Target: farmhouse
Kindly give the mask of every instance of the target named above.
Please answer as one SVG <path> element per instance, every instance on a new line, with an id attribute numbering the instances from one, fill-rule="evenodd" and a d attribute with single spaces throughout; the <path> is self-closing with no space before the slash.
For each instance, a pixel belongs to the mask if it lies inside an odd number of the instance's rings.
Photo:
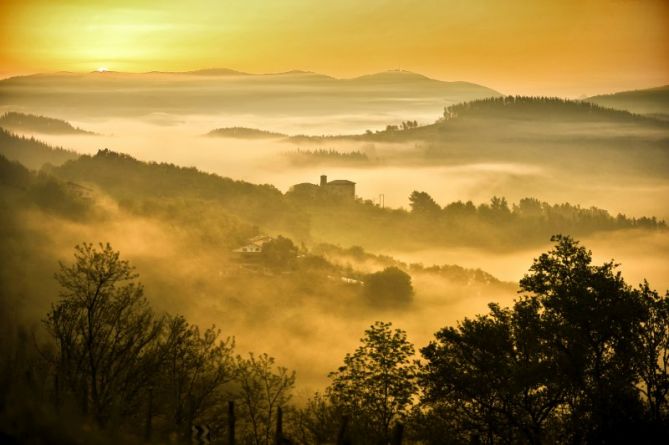
<path id="1" fill-rule="evenodd" d="M 265 235 L 259 235 L 248 240 L 247 239 L 247 244 L 232 251 L 233 252 L 244 256 L 260 254 L 262 253 L 264 244 L 265 244 L 273 239 L 269 236 Z"/>
<path id="2" fill-rule="evenodd" d="M 319 185 L 308 183 L 303 183 L 297 184 L 291 187 L 291 191 L 297 192 L 301 195 L 305 196 L 309 196 L 313 198 L 317 197 L 319 193 L 326 192 L 333 195 L 347 199 L 355 199 L 355 187 L 356 183 L 348 180 L 339 180 L 327 181 L 327 175 L 321 175 Z"/>

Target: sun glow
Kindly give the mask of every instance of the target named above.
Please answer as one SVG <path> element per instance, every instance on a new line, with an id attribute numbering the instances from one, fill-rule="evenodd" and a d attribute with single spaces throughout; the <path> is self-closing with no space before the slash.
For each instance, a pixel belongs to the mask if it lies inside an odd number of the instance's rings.
<path id="1" fill-rule="evenodd" d="M 97 67 L 97 72 L 103 73 L 108 71 L 108 68 L 103 66 L 98 68 Z"/>

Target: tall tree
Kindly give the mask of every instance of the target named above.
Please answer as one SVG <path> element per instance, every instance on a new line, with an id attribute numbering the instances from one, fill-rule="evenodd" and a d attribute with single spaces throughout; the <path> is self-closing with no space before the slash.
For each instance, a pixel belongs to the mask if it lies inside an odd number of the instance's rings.
<path id="1" fill-rule="evenodd" d="M 399 329 L 392 329 L 392 323 L 376 322 L 366 330 L 359 346 L 353 354 L 347 354 L 344 359 L 344 365 L 329 375 L 332 381 L 326 392 L 335 405 L 339 406 L 349 415 L 361 434 L 371 441 L 382 441 L 386 443 L 390 438 L 390 430 L 393 423 L 402 419 L 407 413 L 417 389 L 416 381 L 417 369 L 413 360 L 414 347 L 407 339 L 406 333 Z"/>
<path id="2" fill-rule="evenodd" d="M 95 247 L 91 244 L 83 244 L 75 247 L 75 262 L 68 265 L 61 263 L 56 278 L 62 288 L 59 301 L 53 305 L 44 322 L 57 343 L 56 372 L 59 378 L 77 398 L 84 412 L 90 412 L 98 423 L 102 425 L 115 413 L 126 414 L 133 412 L 141 394 L 141 390 L 155 374 L 160 362 L 158 341 L 164 320 L 154 315 L 148 304 L 133 268 L 108 244 Z"/>
<path id="3" fill-rule="evenodd" d="M 637 378 L 636 365 L 639 358 L 636 336 L 645 314 L 645 308 L 637 293 L 627 285 L 612 260 L 599 266 L 592 264 L 592 253 L 570 237 L 554 236 L 555 247 L 535 260 L 528 273 L 520 282 L 521 290 L 527 298 L 534 299 L 541 305 L 545 339 L 554 351 L 554 358 L 559 365 L 556 371 L 556 378 L 561 380 L 567 391 L 571 414 L 568 429 L 574 432 L 575 440 L 586 440 L 591 442 L 614 441 L 627 437 L 631 440 L 639 434 L 641 402 L 636 389 Z"/>
<path id="4" fill-rule="evenodd" d="M 163 346 L 164 366 L 162 366 L 163 386 L 166 401 L 165 406 L 178 432 L 189 434 L 193 423 L 197 420 L 212 416 L 212 412 L 217 404 L 225 404 L 222 387 L 233 378 L 234 370 L 232 352 L 235 342 L 231 339 L 219 339 L 220 331 L 212 327 L 201 333 L 198 327 L 190 324 L 182 316 L 170 317 L 167 326 L 166 339 Z"/>
<path id="5" fill-rule="evenodd" d="M 644 281 L 637 291 L 647 310 L 641 324 L 637 339 L 639 343 L 639 359 L 636 363 L 641 384 L 635 386 L 641 393 L 643 399 L 647 401 L 647 417 L 651 423 L 650 428 L 656 431 L 669 431 L 669 291 L 663 297 L 655 291 L 650 289 L 648 283 Z"/>
<path id="6" fill-rule="evenodd" d="M 443 433 L 456 441 L 473 441 L 475 437 L 484 438 L 484 442 L 491 443 L 500 440 L 505 443 L 522 443 L 538 444 L 551 439 L 548 425 L 556 416 L 555 412 L 564 402 L 564 391 L 555 376 L 555 365 L 551 358 L 552 351 L 543 340 L 540 309 L 535 300 L 521 300 L 510 310 L 491 303 L 489 314 L 471 319 L 466 319 L 455 327 L 444 328 L 435 335 L 437 339 L 421 350 L 426 361 L 421 378 L 424 391 L 423 403 L 431 418 L 442 424 L 450 423 L 449 431 Z"/>
<path id="7" fill-rule="evenodd" d="M 441 212 L 441 208 L 428 193 L 425 192 L 413 191 L 409 197 L 410 204 L 412 213 L 428 217 L 433 217 L 437 215 Z"/>
<path id="8" fill-rule="evenodd" d="M 273 421 L 279 408 L 285 405 L 290 399 L 296 376 L 294 371 L 290 372 L 286 368 L 276 366 L 274 358 L 264 354 L 259 355 L 249 354 L 248 359 L 238 355 L 235 360 L 235 381 L 237 388 L 232 395 L 238 400 L 242 412 L 240 417 L 246 420 L 246 424 L 242 426 L 243 440 L 256 445 L 270 445 L 273 435 Z"/>

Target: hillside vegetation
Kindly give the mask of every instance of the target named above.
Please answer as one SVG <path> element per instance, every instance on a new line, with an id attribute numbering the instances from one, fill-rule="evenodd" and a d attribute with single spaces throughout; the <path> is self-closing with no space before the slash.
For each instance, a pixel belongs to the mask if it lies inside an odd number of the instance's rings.
<path id="1" fill-rule="evenodd" d="M 586 99 L 588 101 L 602 106 L 624 110 L 635 113 L 653 116 L 665 120 L 669 120 L 669 84 L 661 87 L 640 90 L 626 91 L 610 94 L 593 96 Z"/>
<path id="2" fill-rule="evenodd" d="M 207 136 L 216 137 L 246 139 L 272 139 L 285 137 L 284 134 L 251 128 L 241 127 L 228 127 L 224 128 L 220 128 L 212 130 L 206 134 Z"/>
<path id="3" fill-rule="evenodd" d="M 58 119 L 42 116 L 13 112 L 9 112 L 0 116 L 0 126 L 9 129 L 17 131 L 32 132 L 47 134 L 80 134 L 91 135 L 96 134 L 73 126 L 68 122 Z"/>
<path id="4" fill-rule="evenodd" d="M 550 233 L 563 232 L 580 236 L 596 232 L 633 228 L 664 229 L 665 225 L 651 217 L 629 218 L 623 215 L 612 216 L 604 210 L 595 208 L 585 209 L 570 204 L 552 205 L 528 198 L 511 207 L 504 198 L 494 197 L 489 204 L 455 202 L 440 208 L 427 193 L 413 192 L 411 211 L 380 207 L 370 201 L 340 199 L 323 191 L 304 195 L 297 190 L 283 194 L 272 185 L 256 185 L 169 164 L 144 163 L 129 156 L 103 149 L 93 156 L 83 156 L 51 170 L 55 176 L 64 180 L 97 187 L 117 200 L 126 207 L 142 214 L 160 212 L 173 218 L 191 220 L 204 233 L 216 233 L 219 225 L 209 218 L 194 218 L 194 208 L 207 215 L 226 214 L 226 220 L 234 220 L 272 232 L 286 233 L 297 240 L 307 242 L 333 242 L 345 245 L 358 245 L 378 249 L 390 238 L 396 246 L 472 245 L 484 247 L 520 247 L 542 242 Z"/>
<path id="5" fill-rule="evenodd" d="M 29 138 L 16 135 L 0 127 L 0 154 L 11 160 L 17 161 L 29 168 L 38 170 L 45 164 L 59 165 L 69 160 L 77 159 L 78 153 L 58 147 L 53 147 L 32 137 Z"/>

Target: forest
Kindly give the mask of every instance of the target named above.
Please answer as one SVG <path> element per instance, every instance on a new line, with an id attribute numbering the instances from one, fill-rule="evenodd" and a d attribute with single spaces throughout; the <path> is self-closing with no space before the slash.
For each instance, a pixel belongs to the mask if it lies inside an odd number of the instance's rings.
<path id="1" fill-rule="evenodd" d="M 396 319 L 416 310 L 414 296 L 421 280 L 444 280 L 464 286 L 463 291 L 491 295 L 504 288 L 517 289 L 485 272 L 452 265 L 430 266 L 406 263 L 356 247 L 309 243 L 280 236 L 266 244 L 259 262 L 241 266 L 238 284 L 252 280 L 262 296 L 261 279 L 292 296 L 293 304 L 319 304 L 347 319 L 355 311 L 378 320 L 359 333 L 359 344 L 330 369 L 324 389 L 306 396 L 298 393 L 300 375 L 285 366 L 276 352 L 238 352 L 237 344 L 248 331 L 234 332 L 234 305 L 217 314 L 220 325 L 203 328 L 178 311 L 169 292 L 181 292 L 172 286 L 149 287 L 161 295 L 147 295 L 137 268 L 108 243 L 78 243 L 67 261 L 39 253 L 40 237 L 24 227 L 26 212 L 38 212 L 46 217 L 94 225 L 114 217 L 100 191 L 131 215 L 163 221 L 174 227 L 187 226 L 190 247 L 203 243 L 232 248 L 261 232 L 258 224 L 272 215 L 274 224 L 262 228 L 303 234 L 317 229 L 319 212 L 336 221 L 338 212 L 362 227 L 369 211 L 386 219 L 369 231 L 386 230 L 400 242 L 395 220 L 414 238 L 449 243 L 437 233 L 454 231 L 458 224 L 480 234 L 498 230 L 497 238 L 508 238 L 521 227 L 525 242 L 536 242 L 549 230 L 562 229 L 571 233 L 628 229 L 665 231 L 666 224 L 653 218 L 614 217 L 602 210 L 524 200 L 510 206 L 505 199 L 494 197 L 488 205 L 457 202 L 441 207 L 425 192 L 412 192 L 410 210 L 388 209 L 369 202 L 285 195 L 270 185 L 255 185 L 172 165 L 141 162 L 122 154 L 103 149 L 94 156 L 85 156 L 35 172 L 2 157 L 0 163 L 3 214 L 12 216 L 1 224 L 3 238 L 14 242 L 4 246 L 3 278 L 57 269 L 53 286 L 45 286 L 51 306 L 26 318 L 20 299 L 33 291 L 17 282 L 5 289 L 2 344 L 2 440 L 11 443 L 67 442 L 81 440 L 87 443 L 189 442 L 192 430 L 206 426 L 213 443 L 267 444 L 474 443 L 604 443 L 628 438 L 651 444 L 669 428 L 669 294 L 659 294 L 645 281 L 634 288 L 623 279 L 614 260 L 594 265 L 591 252 L 570 236 L 552 236 L 553 247 L 535 259 L 518 285 L 520 293 L 508 306 L 489 300 L 489 310 L 444 326 L 426 343 L 413 343 Z M 231 276 L 222 292 L 240 292 Z M 262 306 L 251 307 L 255 322 L 262 322 Z M 321 302 L 308 302 L 311 292 L 320 292 Z M 299 326 L 310 313 L 303 312 L 296 321 Z M 223 267 L 240 267 L 227 259 Z M 51 258 L 55 264 L 34 266 Z"/>
<path id="2" fill-rule="evenodd" d="M 0 0 L 0 445 L 654 445 L 669 443 L 669 1 L 664 0 L 506 1 L 308 0 L 272 1 Z"/>
<path id="3" fill-rule="evenodd" d="M 489 311 L 439 329 L 428 344 L 415 346 L 407 338 L 407 332 L 389 322 L 376 321 L 361 334 L 359 346 L 342 358 L 341 366 L 328 373 L 330 384 L 301 407 L 291 403 L 297 375 L 266 354 L 236 354 L 234 332 L 214 326 L 202 330 L 181 315 L 157 312 L 150 306 L 136 269 L 108 244 L 75 246 L 73 259 L 61 263 L 55 276 L 60 289 L 39 330 L 28 330 L 2 310 L 1 425 L 4 443 L 78 442 L 93 443 L 136 443 L 167 440 L 188 443 L 192 426 L 206 425 L 215 443 L 270 444 L 274 443 L 337 444 L 406 443 L 448 444 L 453 443 L 652 443 L 662 437 L 669 426 L 669 293 L 661 295 L 644 282 L 634 288 L 623 280 L 614 262 L 593 265 L 591 252 L 571 237 L 555 235 L 552 248 L 534 260 L 519 284 L 520 294 L 510 307 L 490 302 Z"/>
<path id="4" fill-rule="evenodd" d="M 197 435 L 217 444 L 501 444 L 656 442 L 668 430 L 669 299 L 644 279 L 664 290 L 667 241 L 666 207 L 660 199 L 666 188 L 666 123 L 653 118 L 576 101 L 539 97 L 505 96 L 447 105 L 437 122 L 426 125 L 403 117 L 354 136 L 295 136 L 214 120 L 183 129 L 176 118 L 159 115 L 116 127 L 132 135 L 111 136 L 102 123 L 89 123 L 96 134 L 40 134 L 40 115 L 26 120 L 31 127 L 0 131 L 0 279 L 2 286 L 0 393 L 0 443 L 197 443 Z M 330 178 L 356 181 L 356 197 L 342 197 L 314 184 L 326 172 Z M 187 148 L 188 159 L 171 156 Z"/>
<path id="5" fill-rule="evenodd" d="M 93 185 L 117 200 L 124 208 L 144 216 L 160 215 L 177 221 L 192 217 L 194 211 L 200 213 L 200 222 L 192 221 L 204 232 L 209 232 L 212 225 L 204 223 L 216 218 L 239 225 L 260 226 L 266 231 L 287 233 L 298 242 L 331 242 L 344 245 L 360 245 L 367 248 L 380 247 L 385 239 L 393 238 L 395 246 L 453 245 L 464 244 L 494 248 L 540 244 L 553 233 L 565 232 L 580 236 L 594 233 L 627 229 L 666 230 L 666 223 L 651 216 L 631 218 L 621 214 L 611 216 L 605 209 L 585 208 L 567 203 L 551 204 L 532 198 L 525 198 L 511 205 L 502 197 L 492 197 L 489 203 L 453 202 L 441 207 L 425 192 L 414 191 L 409 197 L 410 209 L 385 208 L 370 200 L 342 200 L 325 192 L 304 194 L 298 190 L 282 193 L 271 185 L 256 185 L 165 163 L 148 163 L 105 149 L 92 156 L 84 155 L 58 166 L 49 167 L 42 173 L 66 182 Z M 226 245 L 240 243 L 251 229 L 246 229 L 241 237 L 234 237 L 234 233 L 228 231 Z M 356 231 L 341 229 L 355 225 Z"/>
<path id="6" fill-rule="evenodd" d="M 63 120 L 29 114 L 14 112 L 8 112 L 0 116 L 0 127 L 2 127 L 16 131 L 24 130 L 33 131 L 40 133 L 53 134 L 85 134 L 91 135 L 95 134 L 73 126 L 67 122 Z"/>

